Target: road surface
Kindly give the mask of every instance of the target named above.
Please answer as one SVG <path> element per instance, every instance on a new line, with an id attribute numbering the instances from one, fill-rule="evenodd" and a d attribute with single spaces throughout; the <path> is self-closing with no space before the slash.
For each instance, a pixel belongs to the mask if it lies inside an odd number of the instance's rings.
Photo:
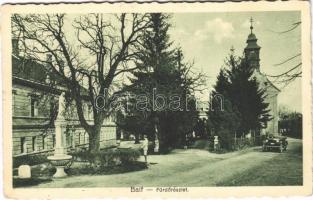
<path id="1" fill-rule="evenodd" d="M 83 176 L 73 176 L 61 179 L 55 179 L 54 181 L 38 185 L 35 187 L 59 187 L 63 188 L 70 187 L 119 187 L 142 186 L 150 187 L 165 186 L 224 186 L 255 185 L 302 185 L 302 140 L 289 139 L 289 145 L 287 151 L 282 153 L 274 152 L 262 152 L 260 147 L 256 147 L 234 152 L 222 154 L 218 154 L 210 153 L 204 150 L 191 149 L 185 150 L 176 150 L 167 155 L 156 155 L 147 157 L 150 164 L 148 169 L 139 171 L 120 174 Z"/>

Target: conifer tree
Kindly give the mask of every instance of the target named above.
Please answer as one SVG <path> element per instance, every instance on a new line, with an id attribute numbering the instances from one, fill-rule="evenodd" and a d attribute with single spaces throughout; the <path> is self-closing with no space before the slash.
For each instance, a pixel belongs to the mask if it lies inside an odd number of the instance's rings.
<path id="1" fill-rule="evenodd" d="M 237 130 L 240 124 L 240 114 L 238 110 L 231 100 L 229 95 L 230 83 L 226 71 L 222 68 L 217 78 L 217 81 L 209 103 L 211 108 L 208 113 L 208 117 L 211 124 L 209 128 L 213 129 L 215 135 L 219 136 L 220 144 L 223 149 L 231 150 L 233 147 L 233 141 Z"/>
<path id="2" fill-rule="evenodd" d="M 259 88 L 259 84 L 253 75 L 254 72 L 245 58 L 237 58 L 231 54 L 226 62 L 226 68 L 222 68 L 217 78 L 216 84 L 212 93 L 213 98 L 211 100 L 211 109 L 208 113 L 209 119 L 216 135 L 220 136 L 221 146 L 226 149 L 231 149 L 233 140 L 235 136 L 243 136 L 251 130 L 259 131 L 262 128 L 266 127 L 267 122 L 271 119 L 268 108 L 268 103 L 265 102 L 265 91 Z M 219 99 L 215 99 L 216 95 L 222 96 L 222 103 Z"/>
<path id="3" fill-rule="evenodd" d="M 256 79 L 253 75 L 254 71 L 251 67 L 249 63 L 246 59 L 239 59 L 238 63 L 230 62 L 229 64 L 230 70 L 229 68 L 228 73 L 230 84 L 229 94 L 231 98 L 233 103 L 238 109 L 241 114 L 241 122 L 238 133 L 247 134 L 251 130 L 258 131 L 262 128 L 266 127 L 267 123 L 271 118 L 268 107 L 269 104 L 265 102 L 266 95 L 264 90 L 259 87 L 259 84 Z"/>
<path id="4" fill-rule="evenodd" d="M 186 64 L 182 62 L 182 54 L 179 49 L 172 48 L 172 44 L 169 39 L 168 30 L 170 26 L 168 22 L 169 16 L 165 14 L 158 13 L 154 13 L 150 15 L 151 22 L 150 27 L 145 33 L 143 41 L 143 47 L 141 52 L 138 56 L 138 63 L 137 61 L 138 70 L 132 74 L 131 80 L 131 84 L 125 87 L 131 93 L 136 95 L 138 103 L 138 96 L 142 95 L 147 97 L 148 102 L 143 103 L 144 100 L 139 99 L 146 107 L 138 110 L 138 107 L 130 110 L 130 115 L 144 115 L 141 119 L 140 126 L 147 128 L 139 134 L 147 134 L 150 140 L 154 140 L 157 137 L 160 143 L 160 150 L 164 152 L 184 142 L 185 135 L 192 130 L 197 118 L 197 114 L 195 106 L 195 102 L 191 100 L 185 101 L 187 95 L 191 94 L 190 90 L 192 86 L 199 78 L 193 78 L 189 77 L 188 73 L 190 69 Z M 170 103 L 171 100 L 175 100 L 175 98 L 180 101 Z M 163 97 L 158 99 L 153 98 L 158 95 Z M 156 134 L 156 128 L 158 131 Z"/>

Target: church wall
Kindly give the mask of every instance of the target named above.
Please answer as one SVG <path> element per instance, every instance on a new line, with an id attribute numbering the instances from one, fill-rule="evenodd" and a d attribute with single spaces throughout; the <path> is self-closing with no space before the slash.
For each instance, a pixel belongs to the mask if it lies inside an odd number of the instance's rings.
<path id="1" fill-rule="evenodd" d="M 268 97 L 266 98 L 266 102 L 270 104 L 269 105 L 268 109 L 270 110 L 269 114 L 271 115 L 272 119 L 267 124 L 266 133 L 271 134 L 272 134 L 276 135 L 278 132 L 278 117 L 277 100 L 277 94 L 273 94 L 269 92 L 268 93 Z"/>

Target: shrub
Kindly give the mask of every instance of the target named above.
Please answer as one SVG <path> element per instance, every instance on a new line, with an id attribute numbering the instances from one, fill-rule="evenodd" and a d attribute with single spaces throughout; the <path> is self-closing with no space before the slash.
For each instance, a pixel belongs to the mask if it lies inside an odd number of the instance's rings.
<path id="1" fill-rule="evenodd" d="M 87 151 L 83 151 L 72 153 L 72 155 L 76 161 L 80 161 L 89 162 L 90 166 L 92 166 L 98 168 L 109 166 L 122 165 L 126 165 L 137 160 L 140 156 L 141 154 L 139 150 L 137 149 L 105 149 L 107 150 L 102 150 L 96 153 L 92 153 Z"/>
<path id="2" fill-rule="evenodd" d="M 201 140 L 196 140 L 192 146 L 191 146 L 192 148 L 201 149 L 209 150 L 211 145 L 211 142 L 207 140 L 203 139 L 199 139 Z"/>
<path id="3" fill-rule="evenodd" d="M 30 165 L 30 166 L 44 163 L 48 162 L 48 161 L 47 157 L 51 155 L 51 153 L 41 153 L 43 154 L 38 154 L 24 155 L 16 157 L 13 157 L 13 168 L 16 168 L 20 166 L 21 165 Z"/>
<path id="4" fill-rule="evenodd" d="M 75 151 L 77 152 L 72 152 L 71 155 L 72 155 L 74 160 L 76 161 L 89 162 L 91 163 L 93 158 L 94 157 L 90 155 L 92 154 L 88 151 Z"/>
<path id="5" fill-rule="evenodd" d="M 218 140 L 219 138 L 220 147 L 225 150 L 229 151 L 233 150 L 234 142 L 234 136 L 233 132 L 227 129 L 221 129 L 218 133 Z"/>
<path id="6" fill-rule="evenodd" d="M 139 150 L 137 149 L 118 149 L 119 155 L 120 160 L 122 165 L 124 164 L 128 164 L 128 163 L 136 161 L 140 156 L 141 154 Z"/>
<path id="7" fill-rule="evenodd" d="M 106 166 L 107 167 L 96 168 L 92 166 L 84 164 L 81 163 L 79 166 L 68 169 L 66 171 L 69 175 L 73 176 L 78 175 L 83 175 L 81 174 L 87 175 L 99 174 L 103 175 L 112 174 L 116 174 L 125 173 L 129 172 L 142 170 L 147 169 L 147 165 L 146 164 L 142 162 L 135 161 L 126 165 Z"/>

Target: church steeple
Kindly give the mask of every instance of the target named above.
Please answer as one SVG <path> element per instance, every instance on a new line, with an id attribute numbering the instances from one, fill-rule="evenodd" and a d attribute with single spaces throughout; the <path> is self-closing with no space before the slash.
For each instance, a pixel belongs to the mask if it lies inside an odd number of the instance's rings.
<path id="1" fill-rule="evenodd" d="M 251 35 L 253 32 L 253 18 L 251 16 L 250 21 L 250 25 Z"/>
<path id="2" fill-rule="evenodd" d="M 253 68 L 258 70 L 259 72 L 260 64 L 260 60 L 259 56 L 260 48 L 261 48 L 257 43 L 257 39 L 254 33 L 253 32 L 253 20 L 251 16 L 250 23 L 250 33 L 246 42 L 247 44 L 246 48 L 244 49 L 245 57 Z"/>

